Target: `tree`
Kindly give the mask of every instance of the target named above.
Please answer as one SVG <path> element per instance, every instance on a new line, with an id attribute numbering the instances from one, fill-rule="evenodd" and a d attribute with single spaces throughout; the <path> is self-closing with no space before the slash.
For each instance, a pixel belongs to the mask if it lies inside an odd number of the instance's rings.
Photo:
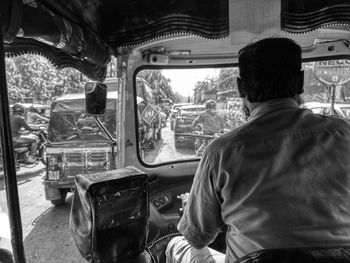
<path id="1" fill-rule="evenodd" d="M 13 58 L 9 58 L 5 60 L 6 64 L 6 69 L 7 69 L 6 73 L 8 90 L 9 99 L 11 104 L 23 100 L 23 97 L 24 91 L 22 87 L 22 77 L 19 73 L 16 65 Z"/>
<path id="2" fill-rule="evenodd" d="M 66 68 L 62 70 L 57 69 L 44 57 L 36 55 L 23 55 L 18 57 L 6 59 L 6 72 L 8 83 L 10 103 L 23 102 L 25 97 L 33 97 L 35 102 L 48 103 L 52 101 L 52 99 L 66 93 L 75 93 L 84 91 L 84 84 L 89 79 L 76 70 L 71 68 Z"/>
<path id="3" fill-rule="evenodd" d="M 220 70 L 219 76 L 217 81 L 218 91 L 237 90 L 236 83 L 236 79 L 238 75 L 238 68 L 224 68 Z"/>
<path id="4" fill-rule="evenodd" d="M 113 56 L 112 55 L 111 60 L 107 67 L 107 78 L 116 78 L 117 76 L 117 58 Z"/>
<path id="5" fill-rule="evenodd" d="M 174 103 L 183 103 L 187 102 L 188 97 L 187 99 L 187 97 L 182 95 L 178 92 L 175 92 L 174 95 L 174 100 L 173 98 Z"/>
<path id="6" fill-rule="evenodd" d="M 162 73 L 160 70 L 142 70 L 138 75 L 138 77 L 140 77 L 146 80 L 151 86 L 153 90 L 157 92 L 159 96 L 169 98 L 173 100 L 174 102 L 174 93 L 170 84 L 170 79 L 166 78 Z"/>
<path id="7" fill-rule="evenodd" d="M 205 80 L 201 81 L 199 81 L 195 84 L 194 95 L 194 100 L 195 104 L 202 104 L 206 101 L 210 99 L 216 99 L 216 95 L 218 91 L 218 78 L 216 77 L 211 77 L 207 76 Z"/>

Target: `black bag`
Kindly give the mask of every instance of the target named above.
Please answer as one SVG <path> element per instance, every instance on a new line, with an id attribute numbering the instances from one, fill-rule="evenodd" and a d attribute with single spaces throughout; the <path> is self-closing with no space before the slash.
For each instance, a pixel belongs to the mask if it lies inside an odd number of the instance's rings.
<path id="1" fill-rule="evenodd" d="M 148 178 L 146 174 L 133 167 L 127 167 L 127 168 L 93 174 L 87 174 L 77 175 L 75 179 L 75 188 L 70 217 L 70 228 L 76 246 L 83 257 L 89 262 L 98 263 L 98 262 L 109 263 L 120 262 L 125 259 L 136 257 L 144 251 L 148 229 L 149 207 Z"/>

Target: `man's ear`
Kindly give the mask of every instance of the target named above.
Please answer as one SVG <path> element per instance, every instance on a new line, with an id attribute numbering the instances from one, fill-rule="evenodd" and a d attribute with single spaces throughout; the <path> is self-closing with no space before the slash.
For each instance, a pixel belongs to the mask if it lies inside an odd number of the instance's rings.
<path id="1" fill-rule="evenodd" d="M 242 98 L 246 98 L 246 93 L 244 89 L 244 81 L 239 77 L 237 77 L 236 80 L 239 93 L 239 96 Z"/>
<path id="2" fill-rule="evenodd" d="M 297 84 L 298 86 L 297 90 L 297 94 L 302 94 L 304 91 L 304 72 L 305 71 L 301 70 L 298 77 L 298 82 Z"/>

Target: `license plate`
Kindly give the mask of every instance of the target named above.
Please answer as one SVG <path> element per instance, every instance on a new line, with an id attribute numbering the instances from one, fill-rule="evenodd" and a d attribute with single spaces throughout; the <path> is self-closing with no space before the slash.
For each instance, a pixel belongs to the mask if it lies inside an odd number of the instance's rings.
<path id="1" fill-rule="evenodd" d="M 60 175 L 59 171 L 49 171 L 48 178 L 50 180 L 59 180 L 59 173 Z"/>

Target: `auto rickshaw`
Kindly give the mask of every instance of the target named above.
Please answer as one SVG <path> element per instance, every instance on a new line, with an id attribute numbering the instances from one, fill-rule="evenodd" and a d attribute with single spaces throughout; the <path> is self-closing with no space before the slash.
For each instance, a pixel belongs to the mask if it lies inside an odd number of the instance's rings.
<path id="1" fill-rule="evenodd" d="M 331 62 L 322 78 L 334 88 L 346 80 L 349 70 L 344 62 L 341 72 L 330 65 L 350 60 L 350 3 L 346 0 L 327 1 L 305 0 L 256 0 L 246 1 L 240 0 L 130 1 L 97 0 L 93 1 L 73 0 L 22 1 L 16 0 L 1 0 L 0 5 L 1 37 L 0 62 L 0 132 L 13 258 L 15 263 L 25 263 L 28 256 L 25 251 L 22 220 L 9 118 L 8 86 L 6 80 L 5 55 L 14 56 L 29 53 L 39 54 L 49 59 L 57 68 L 70 67 L 77 69 L 95 82 L 93 90 L 97 89 L 106 76 L 107 66 L 111 56 L 117 57 L 118 95 L 121 99 L 117 106 L 117 123 L 115 138 L 108 138 L 116 143 L 115 152 L 116 169 L 100 173 L 76 175 L 74 179 L 79 189 L 69 201 L 67 210 L 71 211 L 72 238 L 66 238 L 64 242 L 56 242 L 46 255 L 38 254 L 36 259 L 42 262 L 84 262 L 80 254 L 89 262 L 145 262 L 150 263 L 165 262 L 164 243 L 177 233 L 176 226 L 181 216 L 181 199 L 176 197 L 190 190 L 200 157 L 178 153 L 170 140 L 156 149 L 154 161 L 150 162 L 141 154 L 141 143 L 136 83 L 138 73 L 144 70 L 152 70 L 155 78 L 169 70 L 175 70 L 179 79 L 187 80 L 199 70 L 203 70 L 202 84 L 212 84 L 197 97 L 215 96 L 216 88 L 222 88 L 222 82 L 214 82 L 218 74 L 205 83 L 205 69 L 210 69 L 215 73 L 221 68 L 237 68 L 238 51 L 247 44 L 262 38 L 278 36 L 292 38 L 302 47 L 304 67 L 310 72 L 307 84 L 317 81 L 313 75 L 316 63 Z M 349 262 L 349 247 L 307 247 L 261 250 L 247 255 L 235 262 L 327 262 L 332 263 Z M 217 250 L 226 251 L 224 227 L 212 244 Z M 69 215 L 65 214 L 65 227 L 50 229 L 57 236 L 68 230 Z M 46 231 L 39 239 L 30 240 L 43 246 L 50 242 L 45 239 Z M 49 212 L 44 210 L 34 223 L 44 219 Z M 97 121 L 103 113 L 87 113 Z M 154 81 L 159 89 L 163 88 L 161 81 Z M 64 211 L 56 209 L 54 215 L 58 216 Z M 195 86 L 191 86 L 186 89 L 191 93 Z M 179 100 L 187 97 L 178 95 Z"/>

